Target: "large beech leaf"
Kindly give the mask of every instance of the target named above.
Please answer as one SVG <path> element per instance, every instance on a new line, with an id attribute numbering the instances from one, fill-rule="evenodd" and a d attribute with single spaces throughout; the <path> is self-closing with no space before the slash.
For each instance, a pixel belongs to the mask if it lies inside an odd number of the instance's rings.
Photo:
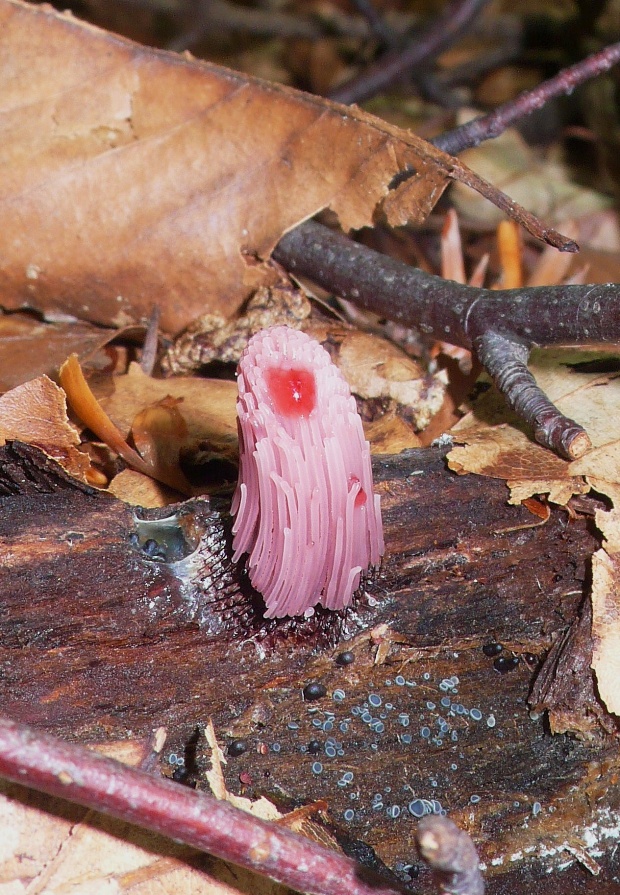
<path id="1" fill-rule="evenodd" d="M 2 136 L 0 143 L 0 301 L 9 308 L 24 305 L 117 326 L 147 316 L 155 303 L 161 307 L 163 328 L 174 333 L 205 310 L 231 314 L 254 287 L 275 277 L 275 270 L 264 260 L 283 233 L 323 208 L 331 207 L 346 230 L 371 223 L 383 198 L 388 219 L 395 223 L 423 219 L 441 194 L 449 177 L 466 179 L 488 195 L 490 190 L 457 162 L 415 136 L 366 113 L 183 56 L 145 48 L 78 21 L 47 6 L 32 6 L 19 0 L 0 0 L 0 109 Z M 405 169 L 416 175 L 390 191 L 394 176 Z"/>

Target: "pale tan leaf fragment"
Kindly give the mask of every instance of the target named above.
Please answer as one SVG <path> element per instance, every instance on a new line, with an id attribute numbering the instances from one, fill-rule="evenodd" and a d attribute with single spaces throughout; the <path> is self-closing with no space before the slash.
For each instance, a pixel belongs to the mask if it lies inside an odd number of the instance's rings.
<path id="1" fill-rule="evenodd" d="M 67 472 L 84 481 L 88 481 L 88 475 L 91 465 L 88 456 L 77 449 L 80 441 L 77 431 L 68 419 L 65 393 L 51 380 L 44 375 L 14 388 L 0 397 L 0 445 L 9 440 L 19 440 L 36 446 L 60 463 Z"/>
<path id="2" fill-rule="evenodd" d="M 609 511 L 597 511 L 595 515 L 595 521 L 605 540 L 603 546 L 607 553 L 612 554 L 620 554 L 620 509 L 616 508 Z"/>
<path id="3" fill-rule="evenodd" d="M 570 475 L 568 463 L 532 441 L 521 431 L 504 424 L 460 430 L 453 433 L 454 439 L 464 446 L 455 447 L 448 455 L 448 466 L 460 475 L 468 472 L 505 479 L 511 490 L 510 503 L 517 504 L 536 494 L 548 493 L 550 501 L 562 504 L 566 503 L 572 494 L 580 494 L 589 490 L 582 478 Z"/>
<path id="4" fill-rule="evenodd" d="M 599 550 L 592 556 L 592 628 L 593 650 L 592 667 L 596 675 L 599 694 L 608 711 L 620 716 L 620 554 L 609 555 L 605 550 Z M 617 531 L 614 536 L 614 541 L 618 539 Z"/>
<path id="5" fill-rule="evenodd" d="M 145 374 L 138 364 L 132 363 L 126 375 L 113 377 L 94 376 L 91 380 L 94 394 L 99 398 L 100 405 L 113 420 L 125 437 L 129 434 L 135 419 L 145 408 L 170 397 L 179 402 L 177 406 L 187 428 L 184 444 L 188 448 L 205 442 L 214 450 L 231 459 L 235 459 L 237 452 L 236 399 L 237 387 L 235 382 L 218 379 L 204 379 L 196 377 L 174 377 L 166 379 L 156 379 Z"/>
<path id="6" fill-rule="evenodd" d="M 222 768 L 222 765 L 226 764 L 226 759 L 222 750 L 217 741 L 212 720 L 210 718 L 205 728 L 205 736 L 211 751 L 211 768 L 205 773 L 212 792 L 216 799 L 229 801 L 233 806 L 266 820 L 278 820 L 284 816 L 278 810 L 272 802 L 262 796 L 255 800 L 234 795 L 227 789 Z"/>
<path id="7" fill-rule="evenodd" d="M 133 506 L 149 508 L 163 507 L 179 501 L 179 495 L 177 490 L 168 487 L 150 477 L 131 469 L 125 469 L 115 476 L 109 484 L 107 490 L 119 499 Z"/>
<path id="8" fill-rule="evenodd" d="M 85 379 L 76 355 L 72 354 L 59 370 L 59 379 L 74 412 L 85 426 L 89 428 L 107 445 L 114 451 L 132 468 L 161 482 L 182 493 L 189 493 L 190 489 L 180 469 L 172 469 L 150 463 L 128 445 L 121 433 L 100 405 Z"/>

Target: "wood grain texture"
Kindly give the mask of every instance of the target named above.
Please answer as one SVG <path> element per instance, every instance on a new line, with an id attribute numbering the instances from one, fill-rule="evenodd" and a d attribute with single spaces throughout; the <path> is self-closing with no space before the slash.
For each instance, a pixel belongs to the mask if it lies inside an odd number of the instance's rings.
<path id="1" fill-rule="evenodd" d="M 617 803 L 617 754 L 612 740 L 579 741 L 547 733 L 543 718 L 529 715 L 527 697 L 536 669 L 551 644 L 570 624 L 581 601 L 587 561 L 597 542 L 584 515 L 570 521 L 565 510 L 553 510 L 549 523 L 534 527 L 527 509 L 507 505 L 505 486 L 497 481 L 449 473 L 440 450 L 414 451 L 375 459 L 375 477 L 383 501 L 388 554 L 378 575 L 368 581 L 354 611 L 339 619 L 320 614 L 301 624 L 263 623 L 243 572 L 229 566 L 229 522 L 225 514 L 201 501 L 189 501 L 178 510 L 187 550 L 199 544 L 190 561 L 155 562 L 131 542 L 136 518 L 132 508 L 71 481 L 35 451 L 14 444 L 3 448 L 0 509 L 0 700 L 10 716 L 81 741 L 145 735 L 161 724 L 168 726 L 170 750 L 186 754 L 191 773 L 199 779 L 210 753 L 197 730 L 212 716 L 220 740 L 243 739 L 248 751 L 227 760 L 227 782 L 231 791 L 274 792 L 290 805 L 325 798 L 341 838 L 352 837 L 374 847 L 387 865 L 414 860 L 409 842 L 415 821 L 405 807 L 416 799 L 436 800 L 473 834 L 496 885 L 517 868 L 525 877 L 575 858 L 563 845 L 574 844 Z M 514 671 L 500 675 L 480 647 L 494 638 L 520 659 Z M 326 697 L 305 703 L 302 688 L 313 679 L 326 685 Z M 334 658 L 345 647 L 355 654 L 353 665 L 339 665 Z M 361 717 L 366 709 L 384 728 L 378 730 Z M 326 750 L 330 735 L 337 743 L 335 756 Z M 612 847 L 601 832 L 601 849 L 607 854 Z M 459 683 L 442 690 L 442 682 L 455 677 Z M 398 818 L 386 814 L 393 805 L 401 808 Z M 339 785 L 348 770 L 354 780 Z"/>

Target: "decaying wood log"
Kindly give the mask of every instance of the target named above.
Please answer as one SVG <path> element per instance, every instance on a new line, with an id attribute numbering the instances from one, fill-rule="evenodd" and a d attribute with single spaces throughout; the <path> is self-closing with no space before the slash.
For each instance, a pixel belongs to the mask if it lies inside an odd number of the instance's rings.
<path id="1" fill-rule="evenodd" d="M 508 506 L 503 482 L 450 473 L 439 448 L 375 458 L 375 481 L 382 496 L 387 552 L 381 569 L 365 582 L 354 608 L 340 617 L 321 612 L 302 622 L 265 622 L 245 575 L 229 561 L 230 522 L 224 508 L 196 499 L 158 513 L 139 511 L 74 481 L 36 450 L 15 443 L 0 449 L 0 700 L 5 714 L 69 738 L 87 741 L 148 735 L 155 726 L 168 727 L 170 752 L 185 755 L 186 774 L 200 781 L 210 753 L 200 731 L 210 716 L 222 744 L 228 744 L 227 785 L 233 791 L 277 793 L 289 806 L 324 798 L 340 837 L 373 845 L 384 863 L 415 876 L 412 834 L 419 814 L 445 808 L 459 825 L 473 834 L 497 891 L 526 878 L 533 887 L 549 868 L 579 859 L 595 870 L 582 839 L 586 826 L 604 854 L 612 852 L 610 825 L 603 822 L 617 800 L 617 745 L 605 735 L 587 742 L 547 732 L 544 717 L 529 711 L 526 698 L 545 654 L 575 619 L 582 600 L 588 560 L 598 543 L 589 516 L 556 508 L 543 526 L 524 507 Z M 422 870 L 419 884 L 425 892 L 430 883 Z M 491 643 L 504 647 L 494 657 Z"/>

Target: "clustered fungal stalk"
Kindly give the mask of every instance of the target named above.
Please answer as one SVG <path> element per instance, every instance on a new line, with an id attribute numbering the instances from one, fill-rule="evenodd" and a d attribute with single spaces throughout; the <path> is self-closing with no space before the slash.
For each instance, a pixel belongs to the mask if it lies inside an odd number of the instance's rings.
<path id="1" fill-rule="evenodd" d="M 301 616 L 317 604 L 336 610 L 348 606 L 365 570 L 379 563 L 384 547 L 379 495 L 374 494 L 369 444 L 364 437 L 361 420 L 347 382 L 320 344 L 303 333 L 281 325 L 260 332 L 250 340 L 238 366 L 238 420 L 240 455 L 239 478 L 232 505 L 234 561 L 246 554 L 249 578 L 266 602 L 266 617 Z"/>

